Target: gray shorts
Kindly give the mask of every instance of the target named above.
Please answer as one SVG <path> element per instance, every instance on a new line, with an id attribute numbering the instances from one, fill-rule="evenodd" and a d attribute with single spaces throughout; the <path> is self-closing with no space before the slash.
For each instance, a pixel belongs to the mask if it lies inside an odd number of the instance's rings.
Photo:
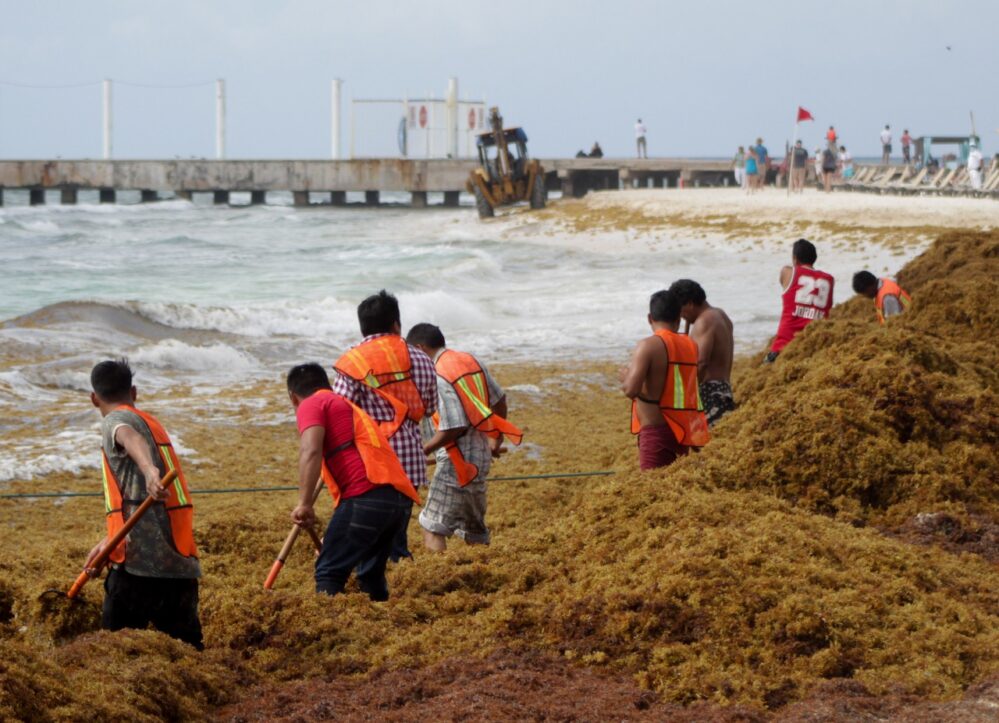
<path id="1" fill-rule="evenodd" d="M 452 466 L 448 463 L 439 464 L 437 472 L 429 486 L 428 496 L 419 516 L 419 524 L 429 532 L 447 537 L 456 536 L 471 544 L 490 544 L 490 533 L 485 523 L 486 505 L 486 481 L 476 480 L 461 488 L 454 479 Z"/>

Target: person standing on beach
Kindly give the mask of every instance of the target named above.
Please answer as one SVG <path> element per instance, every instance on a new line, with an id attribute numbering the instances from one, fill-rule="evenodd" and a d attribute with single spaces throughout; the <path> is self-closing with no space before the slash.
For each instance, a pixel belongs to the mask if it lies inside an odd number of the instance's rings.
<path id="1" fill-rule="evenodd" d="M 101 412 L 102 462 L 107 536 L 90 551 L 85 567 L 96 575 L 93 562 L 147 496 L 157 500 L 111 554 L 102 613 L 102 628 L 113 631 L 125 628 L 146 629 L 149 625 L 202 651 L 203 639 L 198 610 L 200 567 L 193 534 L 194 507 L 179 460 L 166 431 L 153 416 L 134 407 L 137 395 L 128 363 L 123 360 L 99 362 L 91 371 L 91 402 Z M 176 470 L 177 476 L 168 487 L 161 484 L 168 470 Z"/>
<path id="2" fill-rule="evenodd" d="M 906 165 L 911 165 L 911 152 L 910 148 L 912 140 L 908 130 L 904 128 L 903 134 L 900 139 L 903 156 L 903 160 Z"/>
<path id="3" fill-rule="evenodd" d="M 833 303 L 834 278 L 830 274 L 813 268 L 818 255 L 815 246 L 803 237 L 794 243 L 792 249 L 792 265 L 783 267 L 780 272 L 780 281 L 782 288 L 782 313 L 777 332 L 764 362 L 773 363 L 787 344 L 791 342 L 798 333 L 814 320 L 826 318 Z"/>
<path id="4" fill-rule="evenodd" d="M 967 163 L 967 169 L 972 189 L 977 191 L 982 189 L 982 179 L 984 163 L 984 158 L 976 143 L 972 141 L 969 147 L 969 153 Z"/>
<path id="5" fill-rule="evenodd" d="M 843 179 L 847 180 L 853 177 L 854 173 L 854 169 L 852 156 L 845 147 L 841 145 L 839 149 L 839 158 L 838 156 L 840 174 Z"/>
<path id="6" fill-rule="evenodd" d="M 767 171 L 769 170 L 770 160 L 768 150 L 763 143 L 763 138 L 757 138 L 756 143 L 755 150 L 757 157 L 758 172 L 759 176 L 758 181 L 758 188 L 764 188 L 767 178 Z"/>
<path id="7" fill-rule="evenodd" d="M 485 522 L 487 481 L 492 459 L 501 455 L 504 436 L 518 445 L 524 434 L 507 420 L 507 403 L 505 393 L 485 367 L 473 355 L 447 348 L 444 336 L 438 326 L 420 322 L 407 333 L 407 342 L 427 354 L 434 362 L 437 374 L 438 412 L 434 419 L 436 432 L 424 445 L 425 454 L 436 454 L 436 469 L 425 504 L 419 516 L 425 545 L 431 551 L 444 552 L 448 538 L 456 534 L 468 544 L 490 544 L 490 532 Z"/>
<path id="8" fill-rule="evenodd" d="M 880 134 L 880 138 L 882 146 L 882 164 L 887 166 L 890 162 L 890 158 L 892 150 L 892 136 L 889 124 L 886 124 Z"/>
<path id="9" fill-rule="evenodd" d="M 893 280 L 886 277 L 879 279 L 866 270 L 855 273 L 851 284 L 855 292 L 874 300 L 879 323 L 884 324 L 887 318 L 898 315 L 908 308 L 911 302 L 910 296 Z"/>
<path id="10" fill-rule="evenodd" d="M 647 158 L 647 148 L 646 139 L 647 129 L 641 118 L 638 118 L 635 126 L 635 130 L 637 150 L 637 158 Z"/>
<path id="11" fill-rule="evenodd" d="M 383 290 L 368 297 L 358 307 L 358 320 L 363 338 L 360 344 L 347 351 L 333 366 L 337 374 L 332 390 L 359 407 L 378 423 L 399 459 L 410 480 L 416 488 L 426 485 L 426 461 L 418 422 L 426 415 L 431 415 L 437 410 L 437 387 L 434 366 L 425 353 L 409 345 L 402 339 L 399 306 L 395 297 Z M 397 536 L 390 558 L 394 562 L 404 557 L 411 557 L 407 541 L 407 528 L 403 526 Z M 375 560 L 367 560 L 358 569 L 358 575 L 366 574 Z"/>
<path id="12" fill-rule="evenodd" d="M 758 183 L 758 160 L 754 146 L 749 146 L 746 154 L 744 170 L 745 182 L 744 184 L 748 194 L 752 195 L 755 191 Z"/>
<path id="13" fill-rule="evenodd" d="M 691 447 L 702 447 L 711 439 L 697 384 L 698 352 L 696 343 L 688 336 L 677 333 L 681 316 L 680 303 L 675 295 L 665 289 L 652 295 L 647 319 L 653 334 L 638 343 L 633 352 L 630 365 L 621 371 L 622 391 L 632 402 L 631 432 L 638 435 L 639 465 L 643 471 L 672 464 L 678 457 L 687 455 Z"/>
<path id="14" fill-rule="evenodd" d="M 681 279 L 670 285 L 669 292 L 675 296 L 681 308 L 681 315 L 688 325 L 690 338 L 695 342 L 698 350 L 697 371 L 700 395 L 709 427 L 714 425 L 724 414 L 736 408 L 730 381 L 734 350 L 733 324 L 725 312 L 707 302 L 705 290 L 696 282 L 688 279 Z"/>
<path id="15" fill-rule="evenodd" d="M 742 188 L 745 184 L 746 175 L 745 171 L 746 159 L 745 151 L 743 146 L 739 146 L 737 151 L 732 161 L 732 167 L 736 185 Z"/>
<path id="16" fill-rule="evenodd" d="M 792 152 L 793 169 L 791 175 L 791 190 L 799 193 L 803 192 L 807 170 L 808 156 L 807 150 L 804 148 L 801 140 L 797 140 Z"/>
<path id="17" fill-rule="evenodd" d="M 321 477 L 333 497 L 334 513 L 327 527 L 320 552 L 315 562 L 315 592 L 333 596 L 342 593 L 352 570 L 364 560 L 374 560 L 366 569 L 358 568 L 357 578 L 360 589 L 374 601 L 385 601 L 389 597 L 385 569 L 396 538 L 408 523 L 412 503 L 420 499 L 391 446 L 374 421 L 358 407 L 332 391 L 326 372 L 318 363 L 297 365 L 287 374 L 287 390 L 295 411 L 300 440 L 298 468 L 299 501 L 292 513 L 293 523 L 309 529 L 315 524 L 314 497 L 317 480 Z"/>
<path id="18" fill-rule="evenodd" d="M 821 161 L 823 187 L 825 192 L 831 192 L 833 176 L 835 175 L 837 168 L 837 158 L 835 146 L 830 145 L 822 152 Z"/>

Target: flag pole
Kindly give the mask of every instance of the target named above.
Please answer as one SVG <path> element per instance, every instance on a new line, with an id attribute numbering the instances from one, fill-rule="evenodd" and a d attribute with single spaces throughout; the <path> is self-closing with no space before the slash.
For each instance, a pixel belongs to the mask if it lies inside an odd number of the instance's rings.
<path id="1" fill-rule="evenodd" d="M 790 153 L 790 158 L 787 182 L 787 193 L 786 195 L 789 199 L 790 195 L 794 166 L 795 154 L 795 148 L 797 139 L 799 123 L 797 119 L 798 113 L 796 109 L 796 120 L 794 126 L 792 143 Z"/>

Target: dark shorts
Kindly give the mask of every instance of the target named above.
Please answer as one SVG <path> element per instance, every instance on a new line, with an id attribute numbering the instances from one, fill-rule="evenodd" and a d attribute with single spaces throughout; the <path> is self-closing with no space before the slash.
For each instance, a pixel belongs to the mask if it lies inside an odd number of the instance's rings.
<path id="1" fill-rule="evenodd" d="M 102 614 L 102 628 L 113 631 L 125 628 L 146 629 L 150 624 L 157 630 L 190 644 L 200 651 L 204 649 L 201 625 L 198 613 L 199 585 L 197 579 L 144 577 L 130 574 L 122 568 L 114 568 L 109 571 L 104 584 L 105 592 Z"/>
<path id="2" fill-rule="evenodd" d="M 315 569 L 316 592 L 333 595 L 343 592 L 352 570 L 364 561 L 357 574 L 359 586 L 374 601 L 388 600 L 388 590 L 385 574 L 386 565 L 398 536 L 408 523 L 413 502 L 389 485 L 380 485 L 364 494 L 341 501 L 335 511 L 324 536 L 322 549 L 316 560 Z"/>
<path id="3" fill-rule="evenodd" d="M 700 383 L 700 395 L 709 427 L 713 426 L 724 414 L 736 408 L 731 387 L 728 381 L 714 380 Z"/>
<path id="4" fill-rule="evenodd" d="M 638 433 L 639 461 L 641 470 L 648 470 L 670 465 L 679 457 L 688 454 L 689 448 L 680 444 L 668 424 L 663 426 L 643 427 Z"/>
<path id="5" fill-rule="evenodd" d="M 892 145 L 890 144 L 884 144 L 883 147 L 883 152 L 884 154 L 888 154 L 890 155 L 892 151 Z"/>

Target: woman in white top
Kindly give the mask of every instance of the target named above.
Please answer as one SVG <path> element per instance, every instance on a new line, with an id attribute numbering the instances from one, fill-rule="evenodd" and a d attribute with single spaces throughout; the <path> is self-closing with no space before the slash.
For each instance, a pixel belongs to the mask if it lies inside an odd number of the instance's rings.
<path id="1" fill-rule="evenodd" d="M 838 157 L 840 174 L 843 179 L 850 179 L 854 174 L 854 169 L 852 156 L 842 144 L 839 149 L 839 153 Z"/>

